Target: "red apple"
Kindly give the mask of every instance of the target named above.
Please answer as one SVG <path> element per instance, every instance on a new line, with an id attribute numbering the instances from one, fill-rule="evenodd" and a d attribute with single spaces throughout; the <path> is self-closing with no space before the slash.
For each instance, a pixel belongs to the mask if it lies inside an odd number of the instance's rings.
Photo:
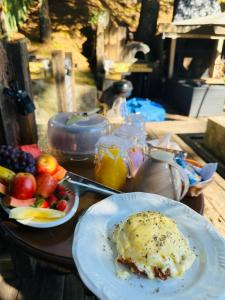
<path id="1" fill-rule="evenodd" d="M 58 165 L 58 163 L 55 157 L 51 155 L 46 153 L 47 154 L 41 154 L 38 158 L 36 164 L 37 173 L 42 174 L 40 173 L 45 173 L 52 174 L 56 172 Z"/>
<path id="2" fill-rule="evenodd" d="M 30 173 L 17 173 L 12 182 L 11 188 L 11 192 L 12 196 L 18 199 L 22 199 L 23 200 L 27 199 L 32 198 L 36 191 L 36 186 L 37 188 L 35 177 Z"/>
<path id="3" fill-rule="evenodd" d="M 43 174 L 39 174 L 36 178 L 37 186 L 36 194 L 46 198 L 50 196 L 55 190 L 57 186 L 58 183 L 56 179 L 51 175 L 47 173 L 41 173 Z"/>

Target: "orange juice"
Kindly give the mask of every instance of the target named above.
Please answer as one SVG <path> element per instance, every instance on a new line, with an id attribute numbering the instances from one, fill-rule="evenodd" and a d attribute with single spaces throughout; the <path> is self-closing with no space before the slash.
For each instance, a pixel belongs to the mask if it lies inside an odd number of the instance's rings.
<path id="1" fill-rule="evenodd" d="M 128 156 L 126 150 L 124 147 L 125 144 L 124 141 L 117 137 L 111 136 L 106 136 L 101 138 L 97 147 L 96 155 L 95 160 L 95 176 L 96 180 L 106 186 L 116 189 L 121 189 L 125 183 L 128 175 Z"/>

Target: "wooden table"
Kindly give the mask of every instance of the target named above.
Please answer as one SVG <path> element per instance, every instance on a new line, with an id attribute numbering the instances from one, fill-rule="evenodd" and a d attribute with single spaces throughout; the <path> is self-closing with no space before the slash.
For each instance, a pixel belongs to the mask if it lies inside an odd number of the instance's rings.
<path id="1" fill-rule="evenodd" d="M 7 238 L 23 251 L 39 259 L 73 271 L 76 270 L 72 255 L 72 245 L 74 229 L 78 218 L 81 213 L 93 204 L 106 197 L 90 192 L 87 192 L 80 196 L 80 204 L 77 212 L 71 220 L 64 224 L 54 228 L 44 229 L 33 228 L 22 225 L 13 220 L 8 219 L 7 215 L 1 210 L 0 213 L 0 228 L 4 233 Z M 167 165 L 161 162 L 147 160 L 142 169 L 135 179 L 130 179 L 124 188 L 124 192 L 141 191 L 159 194 L 170 198 L 174 198 L 174 189 L 171 177 L 171 171 Z M 64 159 L 60 161 L 68 170 L 93 179 L 93 163 L 90 161 L 78 162 Z M 181 201 L 186 204 L 201 214 L 203 214 L 204 204 L 204 199 L 202 194 L 201 196 L 194 198 L 186 197 Z"/>

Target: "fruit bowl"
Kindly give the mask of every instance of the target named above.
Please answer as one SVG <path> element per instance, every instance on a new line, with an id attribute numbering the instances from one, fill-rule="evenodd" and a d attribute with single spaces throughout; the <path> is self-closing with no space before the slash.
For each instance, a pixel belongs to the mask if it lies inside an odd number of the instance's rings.
<path id="1" fill-rule="evenodd" d="M 39 228 L 49 228 L 58 226 L 63 224 L 68 221 L 73 217 L 77 210 L 79 205 L 79 194 L 78 189 L 74 192 L 70 190 L 67 187 L 67 193 L 69 197 L 68 204 L 68 206 L 65 212 L 65 216 L 61 218 L 55 219 L 51 219 L 39 221 L 33 221 L 31 217 L 31 219 L 15 220 L 19 223 L 30 227 Z M 11 209 L 5 206 L 1 200 L 0 202 L 1 206 L 6 213 L 10 214 Z"/>
<path id="2" fill-rule="evenodd" d="M 72 191 L 64 184 L 66 176 L 67 170 L 62 167 L 53 155 L 47 153 L 43 153 L 39 150 L 37 155 L 33 157 L 33 152 L 29 153 L 9 145 L 0 145 L 0 203 L 4 211 L 9 214 L 9 218 L 16 219 L 19 223 L 33 227 L 42 228 L 48 228 L 60 225 L 68 221 L 76 213 L 79 203 L 79 190 Z M 26 151 L 31 150 L 27 144 Z"/>

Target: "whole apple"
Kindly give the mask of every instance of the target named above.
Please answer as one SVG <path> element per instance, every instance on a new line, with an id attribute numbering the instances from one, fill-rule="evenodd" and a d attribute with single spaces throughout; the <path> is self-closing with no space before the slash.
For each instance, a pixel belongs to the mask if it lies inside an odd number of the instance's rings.
<path id="1" fill-rule="evenodd" d="M 38 174 L 45 173 L 52 174 L 56 172 L 58 166 L 58 162 L 55 157 L 51 155 L 46 153 L 47 154 L 41 154 L 38 158 L 36 164 L 36 169 Z"/>
<path id="2" fill-rule="evenodd" d="M 52 194 L 55 190 L 58 183 L 58 181 L 51 175 L 47 173 L 41 173 L 43 174 L 39 174 L 36 178 L 37 186 L 36 194 L 41 196 L 45 198 L 46 198 Z"/>
<path id="3" fill-rule="evenodd" d="M 12 196 L 18 199 L 24 200 L 27 199 L 32 198 L 33 196 L 36 192 L 36 186 L 37 188 L 35 177 L 30 173 L 22 173 L 23 172 L 16 174 L 16 175 L 13 180 L 11 186 L 11 192 Z"/>

